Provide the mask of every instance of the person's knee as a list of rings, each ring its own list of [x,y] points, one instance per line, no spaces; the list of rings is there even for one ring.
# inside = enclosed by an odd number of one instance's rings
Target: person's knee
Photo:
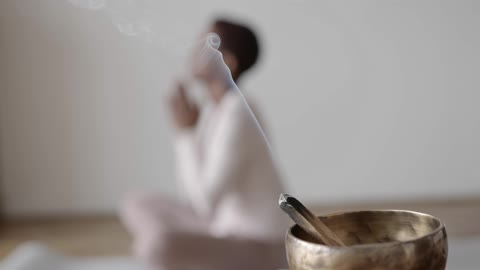
[[[148,202],[146,197],[139,195],[134,194],[136,195],[130,195],[125,198],[122,202],[120,208],[120,215],[123,216],[127,216],[127,217],[135,214],[143,212],[147,207],[148,209]]]
[[[120,207],[119,214],[120,218],[124,224],[130,231],[134,233],[144,231],[153,226],[152,222],[155,220],[155,214],[153,210],[150,202],[148,197],[137,195],[131,195],[125,199],[122,203]]]

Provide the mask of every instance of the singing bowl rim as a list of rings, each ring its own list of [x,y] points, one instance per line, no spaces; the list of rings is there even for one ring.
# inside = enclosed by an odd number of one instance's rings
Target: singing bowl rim
[[[431,237],[438,233],[446,228],[445,224],[437,218],[431,215],[419,212],[409,210],[387,209],[372,209],[368,210],[357,210],[351,211],[335,212],[330,214],[317,216],[320,217],[332,217],[340,215],[351,214],[379,212],[382,213],[390,213],[394,212],[401,213],[407,213],[415,215],[427,217],[432,219],[438,221],[438,226],[434,229],[428,233],[422,235],[405,241],[393,241],[378,243],[359,244],[344,246],[330,246],[322,244],[312,242],[299,238],[292,233],[292,229],[299,226],[296,224],[289,228],[286,235],[286,243],[289,238],[295,241],[295,245],[303,245],[320,250],[339,250],[337,251],[348,249],[363,249],[385,247],[390,247],[399,245],[403,245],[407,243],[411,243],[416,242],[422,239]]]

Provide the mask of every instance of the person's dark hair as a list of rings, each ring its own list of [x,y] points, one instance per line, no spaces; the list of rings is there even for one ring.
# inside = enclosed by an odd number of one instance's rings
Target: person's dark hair
[[[236,75],[239,76],[250,68],[256,63],[259,56],[259,43],[255,34],[249,27],[235,23],[225,19],[216,19],[213,24],[214,29],[221,39],[220,50],[224,49],[229,51],[237,58],[238,64],[238,70]]]

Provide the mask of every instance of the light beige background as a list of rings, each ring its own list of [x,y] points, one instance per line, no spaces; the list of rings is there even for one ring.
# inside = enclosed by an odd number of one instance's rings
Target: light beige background
[[[1,190],[5,208],[9,214],[76,213],[111,211],[125,192],[134,189],[156,189],[172,195],[175,189],[169,130],[164,105],[165,88],[187,52],[183,49],[193,40],[212,14],[229,14],[249,20],[262,35],[264,54],[260,66],[240,85],[251,96],[255,97],[267,119],[274,144],[290,192],[302,198],[321,202],[468,195],[480,195],[480,114],[479,103],[480,37],[478,32],[480,3],[472,1],[212,1],[167,1],[156,22],[164,38],[159,45],[119,34],[105,12],[74,8],[65,0],[1,0],[0,5],[0,120]]]

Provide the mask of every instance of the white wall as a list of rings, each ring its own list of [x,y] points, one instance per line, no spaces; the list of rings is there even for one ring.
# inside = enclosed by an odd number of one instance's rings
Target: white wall
[[[170,66],[179,67],[177,59],[185,58],[184,45],[194,39],[211,14],[225,13],[244,18],[256,26],[262,35],[264,57],[257,69],[241,86],[257,99],[267,119],[290,192],[307,199],[325,202],[364,199],[480,195],[480,110],[479,105],[480,36],[478,32],[480,5],[478,1],[284,1],[202,1],[202,5],[183,10],[184,1],[164,1],[165,7],[157,18],[167,42],[160,45],[121,35],[112,25],[106,12],[77,9],[64,0],[1,0],[0,5],[0,126],[2,178],[1,190],[8,213],[16,214],[105,211],[113,209],[124,193],[131,189],[154,189],[170,194],[174,191],[170,138],[163,97],[172,73]],[[179,46],[172,46],[172,41],[179,41]]]

